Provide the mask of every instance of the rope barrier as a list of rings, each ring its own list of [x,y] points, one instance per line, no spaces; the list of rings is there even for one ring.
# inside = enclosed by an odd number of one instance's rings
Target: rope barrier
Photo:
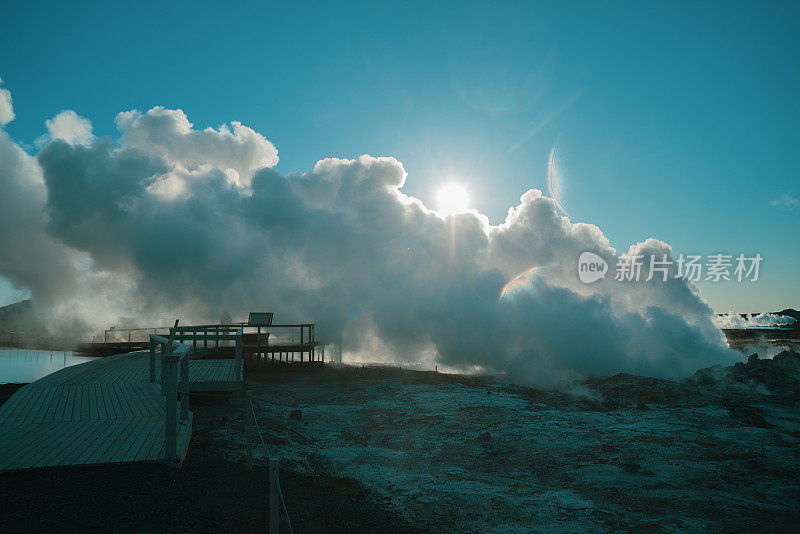
[[[250,410],[255,429],[266,456],[269,457],[269,451],[264,440],[256,415],[252,401],[252,398],[246,397]],[[278,477],[276,476],[276,483],[280,500],[281,508],[286,519],[290,534],[293,534],[293,531],[290,518],[286,506],[285,501],[279,481]],[[241,398],[241,394],[228,394],[220,392],[196,392],[191,395],[223,397]]]
[[[266,455],[269,456],[269,452],[263,438],[257,419],[251,397],[247,397],[248,402],[251,412],[256,431],[259,437],[259,439]],[[290,534],[293,534],[290,518],[286,508],[285,501],[279,481],[279,479],[276,472],[275,479],[282,509],[287,522]],[[271,479],[269,483],[273,483]]]

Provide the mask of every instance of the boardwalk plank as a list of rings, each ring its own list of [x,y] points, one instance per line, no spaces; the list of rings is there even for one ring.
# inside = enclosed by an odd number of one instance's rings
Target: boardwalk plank
[[[51,406],[54,402],[57,403],[57,397],[59,393],[56,388],[48,388],[45,392],[44,401],[36,412],[32,420],[39,423],[46,421],[46,415]]]
[[[160,426],[162,419],[158,417],[152,417],[149,420],[147,425],[132,442],[130,447],[121,461],[126,462],[135,461],[144,447],[149,450],[150,444],[157,439]]]
[[[90,384],[83,384],[80,386],[81,390],[81,402],[80,419],[85,420],[90,419],[90,401],[89,392]]]
[[[73,390],[73,401],[71,414],[69,416],[69,420],[76,421],[80,420],[81,413],[82,397],[81,385],[74,385],[70,388]]]
[[[64,422],[52,424],[54,426],[44,425],[30,425],[37,429],[28,439],[19,443],[15,443],[15,448],[17,448],[17,453],[11,457],[9,462],[5,465],[0,467],[0,469],[11,468],[19,468],[25,466],[32,457],[35,462],[37,457],[36,454],[40,451],[57,450],[56,445],[60,439],[78,431],[77,426]]]
[[[115,420],[120,422],[104,434],[102,441],[92,454],[90,454],[84,463],[88,464],[103,463],[108,463],[108,459],[116,451],[123,439],[127,434],[128,429],[138,423],[139,418],[127,418],[119,420]]]
[[[25,412],[26,408],[29,407],[32,395],[34,394],[35,388],[27,389],[30,386],[25,386],[16,392],[12,398],[16,401],[10,410],[8,418],[4,424],[18,424],[17,421],[18,417]]]
[[[0,470],[47,466],[164,460],[165,398],[161,395],[160,362],[157,362],[156,383],[149,383],[149,353],[140,353],[113,356],[65,368],[20,389],[0,407]],[[234,360],[190,360],[190,389],[241,389],[241,381],[233,382]],[[182,451],[190,436],[189,428],[179,421],[178,449]]]
[[[43,416],[42,422],[47,423],[52,421],[59,407],[63,401],[64,389],[57,386],[52,388],[54,396],[47,410]]]
[[[20,444],[27,443],[31,435],[39,430],[37,425],[27,425],[29,426],[16,425],[3,430],[3,434],[0,437],[0,467],[11,460],[13,456],[20,453]]]
[[[19,393],[25,388],[23,387],[0,407],[0,426],[4,426],[11,423],[13,419],[13,415],[23,396]]]
[[[43,403],[45,402],[45,398],[50,391],[48,388],[43,390],[34,390],[34,393],[31,397],[29,407],[24,416],[19,419],[23,425],[32,424],[35,420],[36,414]]]
[[[114,437],[117,436],[120,431],[131,423],[132,419],[115,419],[104,422],[99,433],[94,436],[91,443],[76,456],[73,461],[77,465],[99,463]]]
[[[119,463],[125,457],[133,442],[135,442],[149,424],[151,417],[142,417],[137,420],[136,424],[129,428],[125,437],[125,439],[120,439],[114,450],[110,449],[107,455],[107,461],[114,463]]]
[[[65,439],[57,455],[47,455],[38,466],[75,465],[75,458],[85,452],[88,447],[91,447],[102,434],[109,424],[113,424],[115,420],[104,421],[98,420],[83,420],[74,424],[79,427],[81,431]]]

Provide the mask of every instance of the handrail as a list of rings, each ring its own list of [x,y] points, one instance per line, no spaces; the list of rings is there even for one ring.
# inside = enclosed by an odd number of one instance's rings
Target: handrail
[[[234,380],[238,382],[242,380],[243,361],[242,356],[242,328],[225,325],[218,328],[189,326],[176,326],[170,328],[170,337],[176,343],[185,343],[190,346],[192,355],[198,353],[198,341],[203,341],[203,350],[208,351],[208,341],[214,341],[217,349],[220,345],[220,341],[234,341]],[[150,381],[155,382],[155,352],[151,341],[150,362]],[[166,343],[168,339],[151,333],[150,338],[160,339],[162,343]]]
[[[208,341],[214,341],[218,349],[220,341],[235,341],[234,356],[234,380],[238,382],[242,380],[242,371],[243,367],[242,352],[242,328],[228,325],[219,325],[221,326],[209,327],[185,326],[171,328],[171,336],[175,339],[182,342],[191,342],[192,353],[198,353],[198,341],[203,341],[203,351],[208,351]]]
[[[134,328],[119,328],[121,329],[113,328],[105,329],[104,331],[103,342],[107,343],[108,341],[109,333],[121,333],[125,332],[128,334],[127,339],[128,343],[132,342],[132,332],[151,332],[154,334],[158,334],[160,330],[165,330],[168,332],[171,327],[167,326],[165,327]]]
[[[250,325],[246,322],[237,322],[232,324],[206,324],[178,327],[178,332],[198,332],[208,328],[217,331],[235,332],[241,329],[243,333],[269,333],[273,329],[281,330],[290,329],[299,329],[299,338],[295,338],[292,333],[292,342],[298,339],[298,345],[312,345],[316,344],[315,335],[315,323],[280,324],[260,325]],[[126,338],[129,343],[134,341],[134,333],[148,332],[158,334],[162,331],[171,332],[175,327],[152,327],[148,328],[114,328],[106,329],[103,338],[106,343],[111,338]],[[275,332],[275,337],[281,337]]]
[[[165,426],[164,430],[165,454],[168,461],[173,462],[179,462],[180,458],[177,449],[177,405],[179,391],[181,400],[180,405],[180,420],[188,426],[189,416],[189,386],[188,357],[191,347],[186,344],[154,334],[150,334],[150,381],[155,382],[155,350],[160,347],[161,359],[161,393],[165,398]],[[178,364],[180,364],[180,384],[178,380]]]

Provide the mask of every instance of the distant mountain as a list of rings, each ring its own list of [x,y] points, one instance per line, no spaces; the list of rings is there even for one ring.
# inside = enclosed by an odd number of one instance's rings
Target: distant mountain
[[[24,332],[40,332],[46,330],[45,326],[39,319],[36,314],[33,304],[30,300],[25,300],[6,306],[0,307],[0,330],[6,330]]]
[[[773,312],[778,315],[781,315],[793,317],[796,321],[795,325],[796,324],[800,325],[800,312],[794,309],[788,308],[781,311]]]

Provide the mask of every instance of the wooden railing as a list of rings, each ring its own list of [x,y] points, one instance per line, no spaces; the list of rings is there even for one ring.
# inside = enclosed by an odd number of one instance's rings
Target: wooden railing
[[[219,348],[221,343],[233,342],[234,348],[234,377],[235,381],[242,381],[242,328],[237,326],[225,325],[212,325],[210,326],[192,326],[174,327],[170,328],[170,335],[176,340],[185,343],[191,344],[191,354],[197,354],[201,350],[197,342],[202,341],[202,351],[208,351],[209,347],[209,341],[213,342],[215,348]]]
[[[218,325],[216,326],[198,326],[170,327],[170,340],[190,345],[190,354],[197,354],[201,352],[198,342],[202,341],[202,351],[207,351],[209,347],[209,341],[213,342],[214,348],[218,348],[223,344],[234,344],[234,377],[236,381],[241,381],[242,377],[242,328],[228,325]],[[154,382],[156,377],[155,372],[155,361],[156,351],[153,345],[153,338],[166,339],[161,336],[151,334],[150,359],[150,382]],[[162,374],[163,372],[163,360],[162,362]]]
[[[290,324],[250,325],[246,323],[235,323],[230,325],[210,324],[180,327],[189,331],[195,330],[199,332],[205,329],[217,329],[226,328],[234,330],[241,329],[246,334],[255,334],[270,333],[273,339],[279,342],[294,343],[302,345],[315,342],[315,323]],[[160,334],[166,336],[173,327],[169,326],[161,327],[133,328],[111,328],[104,330],[103,342],[146,342],[148,334]],[[288,336],[283,333],[287,332]]]
[[[171,327],[165,327],[137,328],[125,328],[119,329],[114,327],[104,330],[103,342],[115,341],[118,342],[136,342],[146,340],[149,334],[158,334],[163,331],[167,335],[169,332]]]
[[[199,331],[206,329],[228,328],[241,329],[244,334],[253,334],[259,336],[269,333],[271,341],[273,340],[278,343],[289,343],[301,345],[308,344],[313,344],[315,341],[315,323],[287,324],[251,325],[244,322],[238,322],[230,325],[214,324],[210,324],[181,327],[190,330],[195,329]],[[129,329],[117,329],[116,332],[127,332]],[[283,333],[289,330],[288,335]],[[273,331],[274,328],[278,332]]]
[[[158,335],[150,334],[150,381],[155,382],[155,353],[159,350],[161,358],[161,393],[165,400],[165,453],[167,460],[171,462],[180,461],[180,456],[177,449],[178,428],[177,423],[177,409],[178,397],[180,393],[180,417],[182,424],[189,426],[189,360],[188,356],[191,349],[189,345],[174,340],[171,335],[169,339]],[[178,365],[180,365],[180,383],[178,379]]]

